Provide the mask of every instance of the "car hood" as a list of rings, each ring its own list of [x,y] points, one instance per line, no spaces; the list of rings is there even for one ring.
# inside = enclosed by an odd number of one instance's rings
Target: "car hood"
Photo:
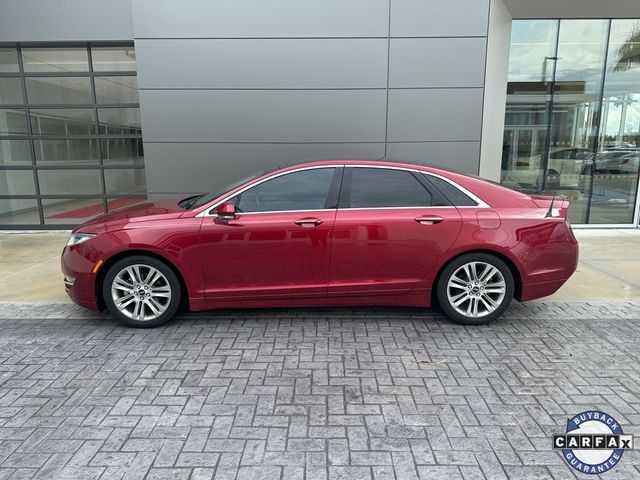
[[[178,206],[178,202],[183,199],[183,197],[152,202],[151,201],[115,210],[112,212],[98,216],[82,224],[79,229],[86,227],[117,222],[132,222],[143,221],[152,219],[156,220],[179,217],[186,211]]]

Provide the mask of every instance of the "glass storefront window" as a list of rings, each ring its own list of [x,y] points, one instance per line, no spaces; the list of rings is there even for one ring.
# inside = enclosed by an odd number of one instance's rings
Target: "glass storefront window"
[[[599,223],[622,224],[634,223],[633,213],[638,186],[640,118],[634,101],[640,94],[640,68],[636,53],[640,40],[640,20],[518,20],[513,22],[510,57],[502,164],[502,184],[529,193],[558,193],[570,199],[569,219],[574,223]]]
[[[137,77],[133,76],[110,76],[106,77],[95,77],[95,83],[97,103],[101,104],[138,103],[138,90]]]
[[[80,223],[102,214],[105,213],[104,206],[104,201],[100,198],[56,198],[54,199],[43,199],[42,202],[44,220],[45,224],[51,224],[55,225],[66,224],[75,224]]]
[[[145,172],[139,169],[130,169],[126,170],[114,169],[106,169],[105,174],[106,192],[112,194],[124,194],[128,195],[144,193],[146,187]]]
[[[146,191],[134,46],[84,46],[5,47],[0,48],[0,225],[38,226],[51,224],[69,227],[112,209],[146,200]]]
[[[98,110],[100,133],[114,135],[132,135],[141,134],[141,130],[140,113],[138,108],[102,108]]]
[[[24,195],[35,194],[35,189],[33,171],[31,170],[0,170],[0,195],[8,196],[9,195]]]
[[[0,198],[0,225],[7,225],[11,226],[16,225],[29,225],[38,224],[40,221],[39,217],[37,200],[33,199],[11,198]]]
[[[543,158],[548,130],[553,73],[555,66],[556,42],[558,31],[558,22],[554,20],[536,20],[525,22],[513,22],[509,70],[508,101],[506,110],[502,165],[502,182],[510,187],[527,192],[536,190],[541,183]]]
[[[87,48],[22,48],[22,55],[23,67],[25,72],[89,72]]]
[[[533,20],[524,22],[514,21],[512,29],[512,36],[510,49],[509,80],[515,82],[538,82],[551,80],[553,72],[553,65],[552,60],[555,55],[555,49],[558,30],[558,20]]]
[[[0,166],[9,166],[32,165],[32,157],[31,144],[29,140],[9,139],[11,140],[0,140]]]
[[[14,48],[0,48],[0,73],[15,73],[19,72],[18,58],[17,54],[17,50]]]
[[[67,105],[80,104],[88,104],[92,103],[91,87],[89,77],[27,77],[26,82],[28,102],[33,105],[38,104],[63,104]]]
[[[603,78],[603,67],[606,53],[608,20],[575,20],[570,22],[560,21],[560,27],[553,101],[553,113],[547,162],[543,167],[547,173],[540,190],[547,191],[555,191],[569,198],[572,206],[570,216],[572,222],[582,224],[587,222],[588,197],[580,189],[580,173],[586,159],[592,156],[596,148],[597,120],[600,113],[600,95]]]
[[[4,134],[9,135],[19,135],[28,133],[28,128],[26,120],[26,111],[22,109],[4,109],[0,108],[0,135]]]
[[[102,139],[101,142],[103,161],[105,165],[120,165],[143,166],[143,153],[142,140],[138,138],[109,138],[107,139]]]
[[[7,105],[23,104],[22,86],[19,78],[13,77],[0,77],[0,104]]]
[[[84,109],[30,109],[30,115],[32,131],[34,135],[90,135],[95,133],[95,125],[94,110],[90,108]]]
[[[599,149],[595,159],[590,159],[583,168],[584,177],[591,176],[590,195],[590,223],[599,224],[623,224],[633,222],[634,207],[638,190],[638,173],[640,169],[640,59],[637,52],[640,48],[640,20],[612,20],[602,103],[602,112],[599,131]]]
[[[45,195],[61,195],[84,194],[97,194],[101,193],[100,176],[99,170],[88,169],[76,170],[68,170],[38,170],[38,179],[41,193]]]
[[[98,142],[100,141],[96,139],[74,138],[55,138],[57,139],[34,140],[36,163],[40,165],[97,165],[99,161]]]
[[[136,59],[134,47],[94,47],[92,51],[93,70],[97,72],[112,71],[136,71]]]

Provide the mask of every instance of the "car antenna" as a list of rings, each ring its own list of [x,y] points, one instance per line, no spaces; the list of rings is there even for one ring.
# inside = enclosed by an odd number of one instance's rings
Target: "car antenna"
[[[556,191],[554,191],[554,192],[551,203],[547,212],[545,216],[545,218],[552,217],[552,210],[556,195]]]
[[[552,211],[555,199],[557,195],[557,188],[555,188],[553,194],[551,203],[545,217],[546,218],[552,217]],[[560,169],[560,173],[558,174],[559,180],[560,182],[562,172],[564,167],[564,165],[562,165]]]

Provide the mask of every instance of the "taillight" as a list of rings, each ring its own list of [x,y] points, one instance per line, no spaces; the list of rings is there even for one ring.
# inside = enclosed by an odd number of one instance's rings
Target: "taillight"
[[[571,236],[575,241],[577,241],[570,222],[565,216],[565,222],[567,226]]]

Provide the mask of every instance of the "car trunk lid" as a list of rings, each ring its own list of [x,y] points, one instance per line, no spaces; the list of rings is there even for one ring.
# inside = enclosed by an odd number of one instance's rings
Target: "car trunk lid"
[[[530,195],[532,202],[538,207],[547,211],[549,217],[561,217],[566,219],[569,205],[569,201],[566,197],[559,195]]]

